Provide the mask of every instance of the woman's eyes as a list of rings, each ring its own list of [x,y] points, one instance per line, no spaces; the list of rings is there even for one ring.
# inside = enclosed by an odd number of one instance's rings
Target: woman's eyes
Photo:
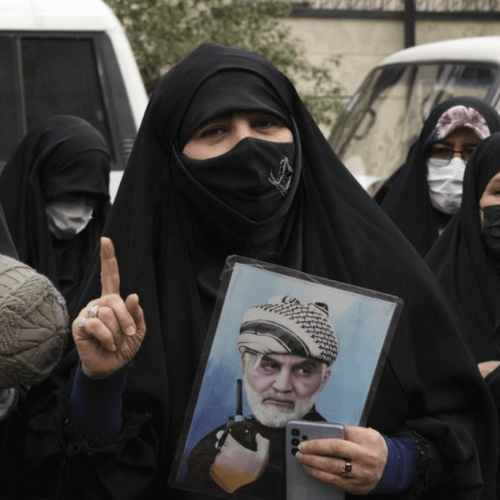
[[[231,119],[226,119],[228,120],[210,122],[200,128],[198,132],[195,133],[194,137],[199,140],[204,139],[214,139],[222,137],[226,134],[230,134],[232,131],[237,129],[240,125]],[[254,116],[249,116],[246,120],[247,125],[246,126],[258,132],[266,133],[280,127],[285,127],[285,125],[278,119],[270,115],[258,115]]]
[[[253,120],[252,125],[254,128],[261,129],[267,129],[279,126],[282,125],[280,121],[273,117],[266,116],[264,117],[260,117]]]
[[[452,153],[452,149],[447,147],[444,147],[438,146],[432,148],[430,153],[432,157],[447,157],[451,155]]]
[[[198,137],[201,138],[213,138],[217,137],[221,135],[227,131],[227,127],[220,124],[213,124],[215,125],[210,125],[204,128],[198,133]]]

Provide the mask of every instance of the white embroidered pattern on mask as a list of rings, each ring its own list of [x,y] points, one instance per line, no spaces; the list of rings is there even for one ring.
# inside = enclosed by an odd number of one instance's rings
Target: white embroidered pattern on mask
[[[290,187],[293,174],[294,170],[290,163],[289,159],[285,155],[280,161],[278,169],[278,174],[276,178],[272,170],[269,173],[267,178],[270,183],[275,186],[279,193],[284,197],[287,193]]]

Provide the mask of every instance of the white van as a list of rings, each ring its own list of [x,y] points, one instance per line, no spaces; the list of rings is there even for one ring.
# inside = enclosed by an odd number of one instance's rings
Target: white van
[[[349,103],[332,130],[329,140],[334,150],[366,189],[373,194],[375,185],[387,177],[402,164],[412,143],[417,139],[425,119],[435,105],[448,98],[461,95],[472,95],[485,100],[500,111],[500,36],[466,38],[425,44],[400,51],[382,60],[368,75]]]
[[[101,0],[0,0],[0,169],[3,167],[30,127],[44,116],[58,114],[72,114],[84,118],[99,130],[108,141],[112,155],[112,177],[110,189],[113,198],[148,100],[136,62],[122,26],[110,8]]]

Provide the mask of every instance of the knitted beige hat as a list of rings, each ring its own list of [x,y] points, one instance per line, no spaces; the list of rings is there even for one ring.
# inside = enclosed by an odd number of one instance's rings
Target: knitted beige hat
[[[0,389],[22,385],[33,385],[47,377],[61,358],[66,341],[68,318],[64,300],[49,279],[22,263],[12,258],[0,255]]]

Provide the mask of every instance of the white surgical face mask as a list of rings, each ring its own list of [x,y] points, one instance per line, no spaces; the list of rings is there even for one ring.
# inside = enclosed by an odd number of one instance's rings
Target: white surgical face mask
[[[427,161],[427,180],[429,188],[429,193],[432,206],[437,210],[447,214],[452,215],[457,211],[460,206],[462,201],[463,181],[464,173],[466,165],[461,157],[455,157],[446,165],[447,160],[443,160],[430,158]]]
[[[79,197],[71,201],[67,201],[55,200],[46,204],[45,208],[49,229],[56,238],[65,240],[74,237],[84,229],[92,218],[93,206],[87,204],[85,197]]]

